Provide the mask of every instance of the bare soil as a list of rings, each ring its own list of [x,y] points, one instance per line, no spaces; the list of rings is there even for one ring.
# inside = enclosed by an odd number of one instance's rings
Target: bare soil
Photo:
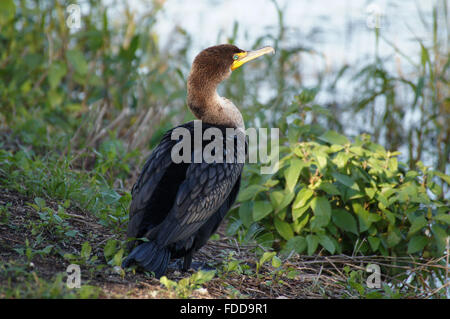
[[[326,283],[312,273],[308,274],[307,269],[303,276],[297,276],[293,279],[274,280],[273,275],[267,265],[260,270],[260,276],[238,274],[231,272],[225,276],[217,277],[203,285],[204,289],[196,289],[190,297],[197,298],[225,298],[229,297],[260,298],[319,298],[324,296],[316,287],[320,284]],[[51,281],[57,273],[65,273],[69,262],[62,257],[64,253],[79,254],[82,244],[88,240],[92,248],[92,254],[97,255],[99,264],[107,264],[103,254],[103,248],[106,241],[111,238],[116,238],[109,229],[100,224],[92,214],[76,209],[69,209],[65,212],[70,216],[67,220],[74,229],[78,230],[79,234],[69,242],[59,241],[50,233],[43,233],[44,239],[33,249],[41,249],[50,244],[57,245],[63,253],[56,253],[34,256],[29,267],[30,272],[35,272],[39,278]],[[32,223],[41,223],[38,214],[29,204],[34,200],[14,191],[4,190],[0,193],[0,205],[12,204],[8,209],[9,215],[6,223],[0,222],[0,264],[11,266],[15,264],[27,264],[27,259],[16,250],[25,247],[26,238],[31,246],[36,242],[36,234],[32,233]],[[98,270],[94,267],[86,274],[82,272],[82,282],[101,288],[100,298],[167,298],[176,297],[173,292],[167,290],[158,280],[140,272],[133,273],[129,272],[123,276],[115,272],[112,267],[106,266],[102,270]],[[206,263],[213,267],[219,266],[232,250],[236,259],[254,269],[256,258],[250,247],[239,246],[236,241],[224,235],[224,226],[219,231],[220,240],[211,240],[194,257],[194,261]],[[181,272],[173,262],[165,275],[170,279],[176,281],[190,275],[195,271]],[[6,285],[9,279],[14,284],[20,285],[24,279],[5,277],[0,274],[0,285]],[[57,202],[46,200],[47,207],[57,210]]]

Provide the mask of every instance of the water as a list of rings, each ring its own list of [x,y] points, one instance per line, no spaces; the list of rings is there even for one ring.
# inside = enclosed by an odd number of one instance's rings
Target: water
[[[351,64],[361,58],[375,55],[374,28],[379,27],[382,34],[406,53],[418,52],[417,42],[411,41],[415,35],[426,41],[433,37],[421,22],[418,12],[418,7],[429,24],[434,1],[388,0],[369,1],[353,0],[338,1],[334,0],[279,0],[279,7],[283,8],[286,26],[304,35],[316,33],[313,38],[291,37],[289,45],[294,46],[300,44],[314,48],[326,56],[327,63],[326,67],[335,67],[346,63]],[[195,1],[195,6],[192,1],[174,0],[167,0],[156,27],[158,32],[164,38],[176,24],[193,36],[192,55],[206,47],[227,41],[226,37],[231,35],[235,20],[240,24],[240,32],[236,42],[240,48],[248,48],[255,39],[270,32],[279,23],[274,3],[269,0],[252,0],[248,1],[236,0],[213,0]],[[383,42],[379,48],[380,56],[386,56],[394,53],[393,48]],[[381,16],[378,24],[373,22],[374,15],[370,9],[380,10]],[[135,0],[129,4],[138,8],[141,2]],[[310,66],[313,69],[324,66]]]
[[[394,73],[400,72],[407,78],[416,78],[414,63],[420,65],[420,48],[417,39],[430,46],[432,38],[432,14],[433,6],[442,7],[443,1],[385,0],[364,1],[360,0],[280,0],[276,2],[284,14],[284,23],[287,28],[288,37],[282,46],[289,47],[301,46],[314,48],[321,55],[302,54],[301,72],[306,86],[316,84],[318,73],[329,72],[336,72],[344,65],[359,66],[375,59],[376,55],[385,60],[385,67]],[[176,26],[184,29],[191,36],[192,41],[188,54],[191,61],[200,50],[216,44],[228,42],[228,38],[232,35],[235,22],[239,22],[239,31],[235,44],[244,49],[250,49],[256,38],[268,34],[277,35],[278,18],[275,3],[270,0],[199,0],[193,1],[175,0],[159,1],[164,3],[162,11],[159,12],[155,31],[159,36],[163,47]],[[340,102],[347,103],[354,90],[353,83],[348,79],[338,82],[337,92],[332,97],[323,91],[319,96],[317,102],[324,105],[328,102],[344,97]],[[344,133],[351,136],[363,131],[370,132],[370,128],[365,129],[364,124],[357,126],[354,122],[364,122],[365,114],[346,114],[343,120],[353,124],[347,126]],[[126,3],[138,15],[145,12],[151,5],[151,1],[133,0]],[[405,128],[420,120],[421,113],[411,111],[405,114]],[[394,44],[398,51],[381,38],[377,47],[375,43],[375,28],[380,31],[381,37]],[[448,47],[448,34],[443,34],[440,40],[444,47]],[[424,162],[432,165],[434,155],[424,156]],[[121,12],[124,3],[119,3],[109,7]],[[266,96],[261,97],[263,102],[271,97],[270,90],[264,90]],[[404,58],[399,51],[411,58],[409,60]],[[447,23],[440,15],[440,23]],[[106,4],[115,0],[106,0]],[[400,150],[405,154],[406,148]],[[412,97],[404,96],[405,100]]]

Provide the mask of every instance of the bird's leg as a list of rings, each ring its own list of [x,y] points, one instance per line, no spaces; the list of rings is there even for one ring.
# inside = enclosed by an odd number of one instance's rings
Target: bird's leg
[[[185,255],[182,270],[184,271],[188,271],[190,269],[192,261],[192,251],[190,251]]]
[[[213,270],[216,268],[211,267],[204,262],[192,262],[192,251],[185,255],[183,264],[182,271],[186,272],[187,271],[191,268],[195,270],[195,271],[202,270],[211,271],[209,270]]]

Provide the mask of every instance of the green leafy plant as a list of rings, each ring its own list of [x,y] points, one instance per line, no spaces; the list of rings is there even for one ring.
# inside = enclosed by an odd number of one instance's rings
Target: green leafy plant
[[[98,258],[96,255],[91,256],[92,254],[92,248],[88,241],[85,241],[82,245],[79,255],[72,254],[68,253],[64,254],[64,258],[70,262],[73,263],[80,265],[94,265]]]
[[[238,198],[241,206],[231,214],[239,218],[241,228],[249,230],[257,223],[265,229],[255,238],[260,242],[288,252],[293,250],[298,253],[314,254],[323,249],[328,253],[401,255],[418,254],[425,256],[442,256],[449,231],[450,218],[448,200],[440,200],[443,188],[438,184],[449,183],[449,176],[417,163],[418,170],[411,170],[397,159],[399,152],[386,151],[381,145],[372,142],[368,135],[357,136],[353,142],[346,137],[333,131],[327,131],[317,125],[304,125],[301,119],[297,119],[288,127],[286,145],[281,148],[280,169],[274,175],[260,175],[257,169],[249,169],[244,179],[248,184],[243,187]]]
[[[169,290],[175,293],[178,298],[189,298],[192,294],[194,290],[200,288],[203,284],[212,280],[215,275],[215,271],[204,271],[200,270],[189,277],[181,279],[177,282],[170,280],[166,276],[162,276],[160,279],[161,284],[165,286]]]
[[[4,225],[8,224],[8,222],[10,215],[9,208],[13,205],[10,202],[5,205],[1,205],[0,208],[0,224],[4,224]]]
[[[55,245],[47,245],[45,248],[41,249],[36,249],[30,245],[28,238],[25,241],[25,245],[24,247],[20,247],[13,249],[20,255],[26,257],[27,263],[30,264],[35,256],[37,255],[44,256],[50,254],[54,246]]]
[[[106,243],[104,247],[104,255],[106,260],[108,264],[114,267],[115,266],[121,266],[123,256],[124,252],[123,243],[119,241],[114,239],[109,239]]]
[[[33,235],[37,235],[43,232],[45,232],[49,235],[54,237],[59,240],[66,241],[74,237],[78,234],[77,230],[72,229],[68,222],[63,219],[67,216],[65,214],[65,210],[63,206],[59,206],[57,212],[50,208],[46,206],[45,200],[37,196],[34,201],[36,203],[31,203],[28,205],[36,210],[40,218],[40,222],[37,223],[33,221],[30,221],[29,224]]]

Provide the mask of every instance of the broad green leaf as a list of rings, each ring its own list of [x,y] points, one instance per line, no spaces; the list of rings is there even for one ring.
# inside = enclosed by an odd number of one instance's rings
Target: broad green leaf
[[[233,220],[233,222],[229,224],[226,230],[227,237],[228,236],[232,236],[236,234],[239,229],[242,225],[243,223],[241,219],[235,219],[237,220]]]
[[[367,195],[370,199],[374,199],[373,198],[375,195],[377,190],[374,188],[365,188],[365,191]]]
[[[274,257],[273,255],[272,261],[272,265],[274,268],[278,268],[281,267],[282,262],[280,258],[275,255]]]
[[[293,209],[295,209],[303,207],[312,196],[314,194],[313,190],[310,189],[306,187],[303,187],[298,193],[292,206]]]
[[[447,238],[449,235],[447,231],[443,229],[440,225],[436,224],[432,226],[432,232],[434,236],[435,241],[437,245],[438,254],[442,254],[446,248],[446,242]]]
[[[388,166],[389,170],[390,170],[394,172],[398,170],[398,161],[396,157],[392,157],[394,158],[390,158],[388,162]]]
[[[288,130],[288,137],[289,145],[293,148],[298,143],[301,133],[296,125],[289,125]]]
[[[373,252],[376,252],[378,250],[381,240],[379,238],[371,236],[369,236],[368,239],[368,241],[371,247]]]
[[[349,148],[349,151],[359,156],[363,156],[366,151],[362,147],[358,146],[353,146]]]
[[[289,168],[285,171],[286,186],[289,191],[293,192],[296,185],[301,172],[302,168],[306,165],[305,162],[297,158],[292,158],[294,159],[291,159]]]
[[[291,192],[287,193],[286,192],[284,197],[278,209],[279,210],[281,210],[288,206],[291,203],[295,196],[295,193]]]
[[[309,205],[306,205],[306,206],[296,209],[292,209],[292,217],[294,221],[301,217],[309,208]]]
[[[332,211],[332,219],[335,225],[344,230],[345,231],[351,232],[357,235],[358,235],[357,224],[355,219],[352,215],[352,214],[343,209],[337,209]]]
[[[269,249],[272,247],[274,240],[274,236],[272,232],[264,232],[260,235],[257,235],[256,240],[260,245],[268,249]]]
[[[449,225],[450,225],[450,215],[447,213],[443,213],[445,214],[440,214],[435,216],[435,220],[438,220],[443,222]]]
[[[270,194],[271,201],[273,206],[275,210],[280,211],[286,207],[291,203],[295,196],[295,194],[296,193],[285,190],[286,191],[277,191]]]
[[[276,252],[264,252],[264,253],[260,259],[259,262],[260,266],[261,265],[270,260],[276,255]]]
[[[425,236],[421,235],[417,235],[412,237],[411,238],[409,241],[407,251],[408,254],[413,254],[422,250],[426,246],[428,242],[428,238]]]
[[[323,196],[319,196],[321,197],[315,197],[311,202],[311,207],[316,217],[316,222],[318,227],[324,227],[328,225],[330,221],[331,217],[331,206],[327,198]]]
[[[255,197],[258,193],[267,189],[267,188],[264,187],[260,185],[251,185],[245,188],[241,188],[241,190],[238,196],[238,201],[243,202],[241,201],[246,201]]]
[[[276,191],[274,191],[270,193],[270,198],[272,205],[274,209],[278,209],[282,202],[284,197],[284,191],[280,190]]]
[[[292,228],[289,223],[286,222],[279,219],[280,218],[275,217],[274,222],[275,227],[278,233],[286,240],[288,240],[293,237],[294,234]]]
[[[68,60],[74,69],[75,72],[83,76],[87,74],[88,72],[88,65],[83,55],[80,51],[76,50],[69,50],[71,51],[67,51],[66,55]]]
[[[450,185],[450,176],[438,171],[434,171],[434,174],[439,177],[449,185]]]
[[[335,247],[333,242],[327,235],[321,234],[317,236],[319,237],[318,238],[319,242],[321,245],[323,247],[332,254],[334,254],[335,250]]]
[[[412,236],[413,235],[424,228],[427,224],[428,223],[424,216],[420,216],[416,218],[415,218],[411,224],[411,226],[408,233],[408,237]]]
[[[54,62],[50,67],[49,69],[48,78],[51,89],[55,88],[60,84],[61,80],[65,75],[67,71],[65,64]]]
[[[322,182],[318,188],[326,192],[327,194],[332,195],[342,196],[342,195],[337,187],[333,184],[326,182]]]
[[[360,232],[364,232],[364,231],[368,230],[372,223],[372,222],[376,221],[375,215],[379,218],[377,219],[381,218],[377,215],[372,213],[372,214],[365,210],[360,203],[355,202],[351,204],[354,212],[357,216],[358,217],[359,229]]]
[[[434,194],[439,197],[442,193],[443,191],[441,186],[434,182],[428,182],[427,185],[428,187],[433,193]]]
[[[397,245],[401,240],[401,238],[398,233],[394,230],[389,233],[387,237],[387,241],[388,247],[392,248],[393,247]]]
[[[192,275],[192,281],[193,281],[197,284],[203,284],[213,279],[216,273],[216,270],[208,271],[199,270],[199,271]]]
[[[117,241],[113,239],[109,239],[111,240],[108,240],[104,247],[104,255],[106,259],[106,260],[110,260],[111,258],[116,252]]]
[[[297,253],[299,254],[303,253],[306,249],[307,247],[307,243],[305,238],[301,236],[294,236],[287,241],[285,248],[285,250],[289,252],[293,250]]]
[[[374,152],[378,155],[383,156],[381,157],[386,158],[387,154],[385,148],[379,144],[374,143],[370,143],[369,148],[370,150]]]
[[[341,169],[345,167],[352,156],[351,154],[343,152],[339,152],[335,158],[331,161],[334,163]]]
[[[114,256],[112,260],[113,260],[113,264],[116,266],[120,266],[122,263],[123,256],[124,252],[124,250],[122,247]]]
[[[321,171],[325,169],[327,165],[327,161],[328,157],[325,153],[319,152],[318,152],[314,154],[314,156],[316,160],[318,166]]]
[[[304,215],[295,220],[293,226],[295,233],[299,234],[304,227],[305,227],[309,220],[309,214],[305,214],[307,215]]]
[[[272,212],[273,210],[273,208],[271,204],[267,201],[255,201],[253,207],[253,219],[254,221],[258,221],[262,219]]]
[[[405,182],[410,181],[416,179],[419,175],[420,174],[416,171],[411,170],[407,172],[405,176]]]
[[[309,235],[306,236],[307,246],[307,254],[311,256],[316,250],[318,246],[319,242],[318,236],[309,234]]]
[[[332,175],[338,182],[354,190],[358,191],[360,190],[358,184],[350,177],[346,175],[341,174],[336,172],[333,172]]]
[[[249,227],[253,221],[252,206],[253,203],[251,202],[244,202],[240,204],[239,211],[238,210],[239,217],[242,221],[244,225],[244,226]]]
[[[340,151],[344,149],[344,146],[339,145],[335,144],[334,144],[329,147],[328,153],[335,153]]]
[[[349,141],[345,136],[338,133],[330,130],[331,131],[328,131],[319,137],[317,138],[319,139],[326,142],[330,144],[333,144],[344,145],[349,143]]]
[[[302,90],[299,95],[295,96],[295,97],[300,103],[301,104],[306,104],[313,101],[318,92],[318,89],[316,88],[309,89],[307,88]]]
[[[279,180],[270,179],[266,181],[263,185],[266,187],[271,188],[277,185],[278,183],[279,185]]]

